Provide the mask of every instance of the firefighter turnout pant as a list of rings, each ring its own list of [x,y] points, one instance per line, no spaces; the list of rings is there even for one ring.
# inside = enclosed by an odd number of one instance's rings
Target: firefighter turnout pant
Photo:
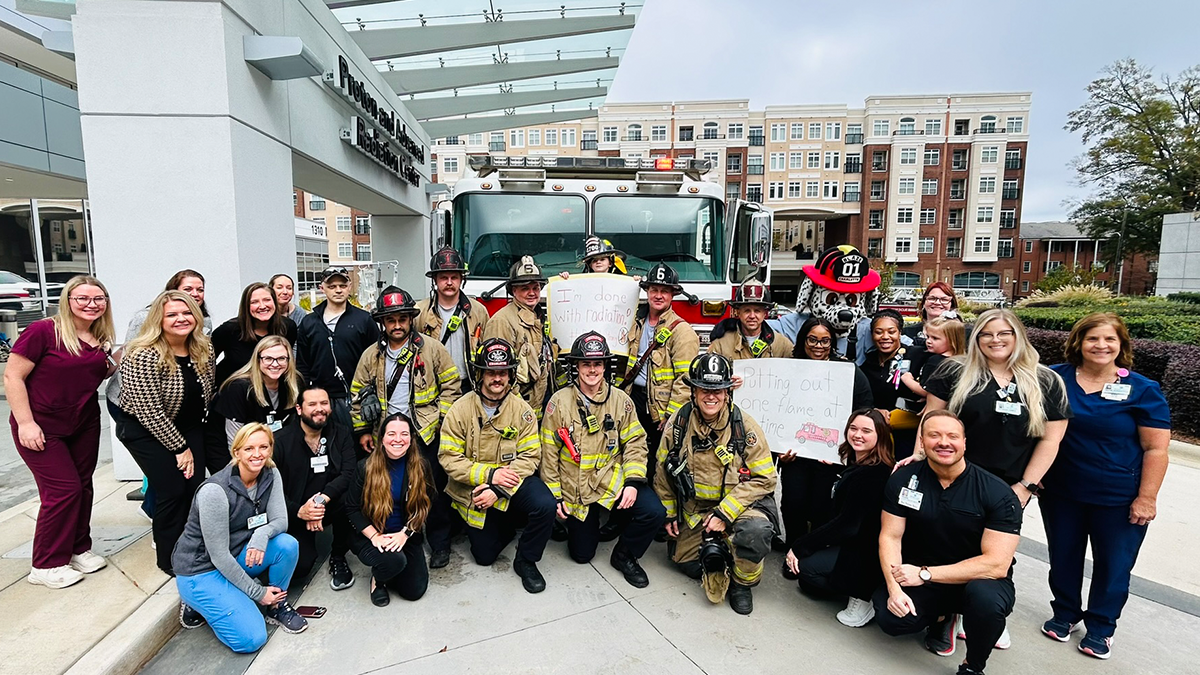
[[[761,578],[764,559],[771,549],[771,541],[774,535],[774,527],[763,512],[755,508],[748,508],[726,529],[733,551],[734,565],[732,582],[746,586],[756,586]],[[699,551],[704,530],[704,521],[699,522],[696,527],[689,527],[681,519],[679,537],[675,543],[673,560],[685,574],[699,579]]]
[[[632,558],[642,558],[652,542],[654,535],[662,528],[665,518],[665,509],[649,485],[636,485],[637,499],[629,509],[606,509],[598,504],[591,504],[588,508],[587,519],[582,521],[572,516],[568,517],[566,521],[568,536],[567,542],[569,555],[577,563],[584,564],[592,561],[600,541],[600,526],[605,514],[610,514],[610,519],[619,517],[624,525],[618,543]]]
[[[536,476],[530,476],[524,479],[520,487],[509,500],[507,510],[503,511],[493,508],[488,509],[483,528],[465,527],[473,558],[478,565],[490,566],[514,537],[518,528],[524,528],[517,545],[516,558],[536,563],[540,560],[551,534],[556,515],[557,504],[548,487]]]

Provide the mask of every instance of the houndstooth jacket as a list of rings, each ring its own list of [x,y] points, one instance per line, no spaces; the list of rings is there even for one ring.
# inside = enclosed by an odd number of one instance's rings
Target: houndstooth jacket
[[[172,452],[179,453],[188,448],[188,441],[174,424],[185,394],[185,384],[183,372],[178,369],[172,374],[165,373],[159,366],[157,352],[152,349],[142,349],[124,355],[120,365],[121,388],[119,406],[125,412],[133,416],[161,443]],[[214,359],[210,348],[206,371],[199,374],[206,406],[210,404],[215,394]],[[195,452],[202,452],[201,448],[194,448]]]

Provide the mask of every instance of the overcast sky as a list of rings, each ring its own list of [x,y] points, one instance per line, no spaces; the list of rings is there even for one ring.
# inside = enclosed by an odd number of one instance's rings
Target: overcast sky
[[[1079,136],[1063,130],[1067,114],[1086,100],[1086,87],[1104,66],[1127,56],[1170,75],[1200,63],[1200,0],[1010,0],[988,3],[929,1],[903,3],[872,0],[842,3],[801,0],[647,0],[607,100],[616,102],[749,98],[753,110],[776,104],[842,103],[859,108],[869,95],[1029,91],[1033,92],[1023,222],[1064,219],[1069,209],[1066,200],[1088,195],[1089,187],[1079,185],[1069,162],[1084,150]]]

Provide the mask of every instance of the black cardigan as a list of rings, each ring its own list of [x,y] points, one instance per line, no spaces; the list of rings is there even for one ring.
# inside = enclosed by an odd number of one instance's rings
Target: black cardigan
[[[336,508],[346,496],[354,477],[355,463],[355,451],[349,432],[338,425],[330,423],[322,430],[322,435],[326,440],[326,453],[329,458],[329,464],[323,473],[312,473],[310,460],[314,455],[304,438],[304,431],[297,415],[276,434],[274,460],[280,472],[290,522],[294,525],[299,523],[297,514],[300,507],[318,491],[329,497],[331,504]]]

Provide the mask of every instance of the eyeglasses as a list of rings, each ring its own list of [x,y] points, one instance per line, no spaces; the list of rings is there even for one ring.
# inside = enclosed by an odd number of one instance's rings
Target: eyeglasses
[[[93,297],[83,296],[71,296],[70,299],[78,304],[82,306],[88,306],[92,305],[99,306],[105,306],[108,301],[108,296],[97,296]]]
[[[280,365],[288,363],[290,357],[286,356],[282,357],[273,357],[260,355],[259,360],[264,363],[270,365]]]
[[[820,347],[829,347],[832,343],[831,338],[819,338],[807,337],[805,340],[805,344],[809,346]]]
[[[927,296],[925,303],[928,304],[951,305],[953,300],[953,298],[945,296]]]
[[[995,333],[987,332],[983,332],[978,335],[978,341],[988,342],[996,340],[1005,341],[1012,339],[1015,335],[1015,331],[1011,330],[1006,330]]]

